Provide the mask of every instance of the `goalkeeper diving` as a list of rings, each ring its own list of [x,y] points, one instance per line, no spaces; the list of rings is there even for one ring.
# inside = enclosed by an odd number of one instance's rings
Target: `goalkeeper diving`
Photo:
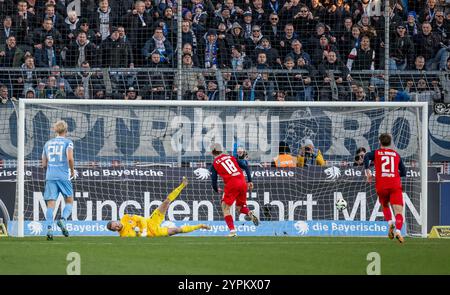
[[[171,202],[175,200],[188,183],[187,177],[183,177],[181,184],[171,192],[159,207],[153,211],[149,218],[141,217],[143,216],[125,214],[120,221],[110,221],[107,225],[108,230],[118,232],[120,237],[165,237],[183,233],[187,233],[201,229],[211,229],[208,225],[203,224],[193,225],[183,225],[185,226],[171,228],[167,227],[162,227],[161,224],[164,220],[167,211]]]

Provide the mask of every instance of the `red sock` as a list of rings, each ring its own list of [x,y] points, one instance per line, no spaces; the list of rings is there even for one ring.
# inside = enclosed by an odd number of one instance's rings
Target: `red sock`
[[[235,230],[235,229],[232,216],[230,215],[228,215],[224,217],[225,221],[227,225],[230,230],[231,232],[231,230]]]
[[[389,206],[385,206],[384,208],[383,206],[383,214],[386,221],[391,221],[392,219],[392,214]]]
[[[247,215],[248,214],[250,210],[249,211],[248,207],[244,206],[246,207],[242,207],[240,210],[240,213]]]
[[[396,229],[401,230],[401,229],[403,225],[403,218],[402,214],[396,214],[395,217],[396,221],[395,223]]]

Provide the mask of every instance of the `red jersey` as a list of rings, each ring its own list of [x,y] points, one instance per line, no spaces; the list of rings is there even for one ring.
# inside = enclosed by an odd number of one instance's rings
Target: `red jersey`
[[[378,149],[373,152],[373,158],[375,170],[375,176],[376,188],[377,190],[390,188],[394,189],[402,187],[401,182],[401,177],[406,169],[402,163],[400,155],[395,151],[391,149]]]
[[[224,182],[225,189],[229,183],[239,183],[237,184],[245,183],[245,178],[243,172],[235,158],[233,156],[225,154],[221,154],[214,159],[213,164],[214,169],[218,172],[216,173],[221,176]]]

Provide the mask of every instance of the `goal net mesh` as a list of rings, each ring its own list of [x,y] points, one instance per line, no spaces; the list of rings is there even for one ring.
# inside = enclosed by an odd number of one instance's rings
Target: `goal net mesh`
[[[212,160],[210,149],[211,143],[221,143],[231,154],[236,143],[247,150],[255,188],[248,196],[248,204],[262,222],[273,229],[272,234],[283,234],[279,221],[343,220],[366,221],[383,221],[382,210],[377,200],[374,183],[366,183],[362,166],[358,166],[355,159],[358,148],[363,147],[368,151],[378,148],[378,135],[387,132],[393,134],[394,146],[407,166],[408,176],[402,180],[405,200],[405,221],[407,233],[413,235],[421,233],[421,199],[420,170],[421,141],[420,126],[422,118],[419,108],[371,108],[360,105],[353,107],[254,107],[232,105],[224,107],[193,105],[189,106],[150,106],[126,104],[121,105],[77,105],[27,104],[25,112],[25,188],[24,213],[25,221],[44,221],[46,204],[43,199],[45,172],[40,166],[42,149],[46,141],[54,136],[51,127],[58,120],[65,120],[69,127],[68,137],[74,142],[75,167],[78,175],[73,182],[75,195],[71,220],[116,220],[126,213],[148,216],[181,181],[182,176],[187,176],[190,183],[177,200],[171,204],[165,219],[172,222],[187,221],[222,221],[221,196],[211,189],[209,170]],[[308,139],[314,143],[313,157],[320,153],[327,162],[323,167],[305,155],[307,165],[303,167],[274,167],[273,160],[278,156],[280,143],[285,141],[296,161]],[[347,200],[347,209],[339,212],[334,205],[338,197]],[[57,201],[55,213],[58,219],[65,203],[61,195]],[[237,223],[245,223],[244,217],[234,214]]]

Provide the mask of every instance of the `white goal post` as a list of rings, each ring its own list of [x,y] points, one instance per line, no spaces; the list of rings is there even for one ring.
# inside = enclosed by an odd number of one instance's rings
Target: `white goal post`
[[[82,100],[60,99],[51,100],[29,99],[20,99],[18,111],[17,152],[17,178],[16,205],[14,218],[17,222],[17,230],[13,234],[23,238],[25,229],[25,221],[29,219],[26,214],[32,214],[29,207],[32,202],[25,191],[38,189],[38,185],[33,183],[34,179],[28,179],[30,184],[26,185],[26,162],[40,160],[37,158],[27,159],[30,149],[27,145],[31,140],[35,142],[30,128],[41,128],[33,125],[29,120],[40,110],[51,109],[61,118],[61,112],[78,112],[83,115],[100,117],[99,113],[104,109],[102,115],[110,113],[112,120],[116,118],[127,118],[120,113],[121,109],[129,108],[140,112],[140,116],[137,124],[142,127],[161,123],[167,127],[164,132],[168,132],[169,120],[159,113],[167,108],[173,110],[169,115],[178,114],[175,124],[171,118],[172,145],[170,148],[174,150],[178,149],[174,167],[185,167],[186,163],[204,160],[210,163],[212,158],[204,151],[208,148],[205,143],[217,140],[222,140],[221,134],[228,136],[228,130],[216,129],[219,119],[223,118],[223,127],[233,123],[233,137],[240,132],[239,120],[234,117],[237,111],[246,110],[250,112],[254,110],[260,110],[261,117],[256,118],[256,122],[271,132],[267,131],[267,135],[249,125],[244,124],[242,128],[248,130],[242,133],[248,139],[247,146],[250,156],[256,155],[259,160],[254,162],[264,162],[260,159],[270,159],[274,156],[273,151],[275,145],[277,153],[279,141],[285,139],[285,134],[277,134],[279,126],[273,127],[276,119],[279,124],[286,124],[289,131],[296,132],[299,125],[297,121],[302,119],[307,115],[310,120],[320,120],[315,128],[308,126],[306,134],[314,134],[315,143],[322,151],[325,158],[329,157],[328,166],[338,166],[343,162],[351,163],[354,156],[352,150],[348,149],[348,154],[336,152],[336,143],[354,146],[358,145],[348,136],[352,133],[348,131],[345,139],[339,137],[339,128],[345,129],[346,124],[367,124],[364,129],[365,133],[355,134],[354,139],[371,137],[368,141],[374,149],[374,143],[383,130],[398,129],[399,147],[411,144],[417,145],[415,152],[408,154],[413,165],[417,164],[419,179],[410,185],[413,190],[417,191],[420,205],[420,221],[418,226],[410,229],[411,235],[427,237],[427,207],[428,123],[428,104],[424,102],[258,102],[210,101],[206,103],[201,101],[151,101],[103,100]],[[280,194],[285,196],[286,204],[292,205],[286,219],[294,221],[299,220],[296,211],[295,200],[291,201],[291,195],[295,193],[296,189],[288,188],[284,189],[281,184],[277,184],[273,189],[281,190]],[[190,146],[198,145],[202,151],[201,157],[185,147],[186,135],[191,130],[202,135],[201,142],[189,142]],[[267,153],[259,158],[260,153],[252,150],[252,135],[257,145],[262,141],[261,136],[267,143]],[[306,185],[311,194],[319,194],[325,188],[309,183],[294,183],[290,180],[294,187]],[[332,219],[334,213],[321,207],[317,212],[318,219]],[[400,121],[406,112],[411,115],[410,121],[416,119],[416,122],[404,127]],[[129,139],[114,135],[119,141],[124,150],[131,149]],[[345,188],[346,185],[356,181],[349,178],[345,180],[334,180],[333,185]],[[207,109],[212,113],[222,112],[221,118],[212,116],[208,119],[204,117],[202,111]],[[95,141],[86,141],[86,149],[81,152],[87,154],[94,149]],[[193,115],[198,116],[188,122],[186,116],[181,115],[182,110],[189,110]],[[121,200],[126,200],[128,196],[122,188],[117,190],[117,194]],[[138,193],[143,187],[131,184],[129,188],[131,193]],[[367,184],[360,182],[358,186],[352,189],[351,193],[360,192]],[[298,154],[301,143],[295,140],[300,138],[298,134],[294,137],[294,144],[299,144],[292,149]],[[276,110],[281,116],[272,116],[269,120],[266,114],[272,110]],[[263,211],[269,203],[268,197],[259,203],[264,203],[259,210]],[[196,189],[198,194],[210,194],[202,186]],[[98,113],[89,114],[85,107],[97,109]],[[161,137],[167,135],[154,135],[155,131],[148,131],[147,136]],[[311,220],[310,213],[307,208],[304,219]],[[226,147],[232,146],[233,142],[229,143],[231,139],[227,137]],[[199,130],[195,130],[199,119],[202,123]],[[386,129],[374,129],[373,125],[382,126]],[[346,219],[350,215],[355,216],[354,212],[344,214]],[[326,202],[330,203],[334,201],[327,195]],[[363,112],[368,112],[373,116],[369,119]],[[100,194],[107,195],[108,191],[102,191],[98,188]],[[35,146],[33,150],[42,150],[42,146]],[[169,192],[169,187],[167,190],[161,191],[161,196]],[[77,150],[75,150],[75,162],[77,166]],[[411,135],[406,138],[405,129]],[[131,158],[127,158],[123,162],[135,160]],[[229,123],[226,118],[232,118],[233,122]],[[86,157],[85,162],[89,162],[92,158]],[[336,128],[333,122],[340,122]],[[214,214],[221,209],[214,208]],[[371,202],[375,203],[375,198],[371,197]],[[153,121],[151,121],[152,116],[158,117]],[[304,201],[303,205],[307,207],[308,203]],[[332,122],[326,124],[321,122],[323,117],[323,122]],[[163,146],[171,143],[163,142]],[[179,144],[172,144],[178,140]],[[270,182],[263,185],[270,186]],[[351,123],[353,117],[356,121]],[[112,108],[111,113],[107,108]],[[147,111],[149,116],[144,116]],[[250,162],[255,158],[250,157]],[[310,173],[322,173],[322,171]],[[96,184],[90,184],[93,188]],[[285,220],[281,216],[279,220]],[[28,111],[35,109],[32,113]],[[409,129],[413,127],[418,130]],[[257,181],[254,188],[257,188]],[[89,127],[93,127],[94,122]],[[166,155],[161,157],[170,157]],[[255,134],[251,133],[256,130]],[[146,162],[141,159],[142,163]]]

